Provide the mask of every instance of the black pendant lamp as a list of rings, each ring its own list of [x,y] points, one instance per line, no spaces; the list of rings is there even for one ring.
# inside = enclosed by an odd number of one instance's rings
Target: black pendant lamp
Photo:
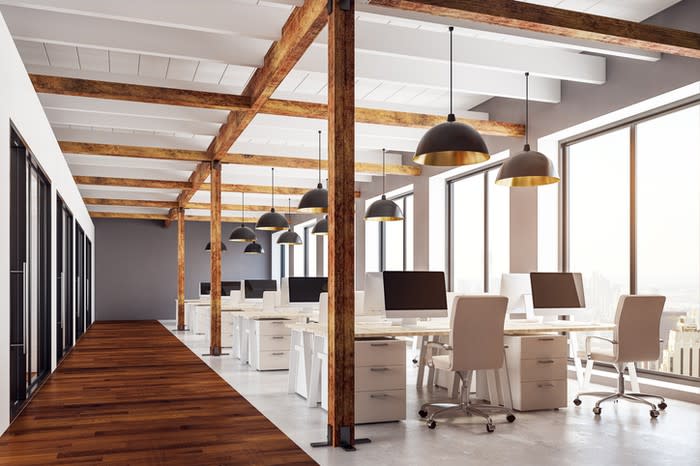
[[[381,199],[372,203],[366,211],[364,219],[367,221],[400,221],[404,218],[401,210],[397,204],[394,201],[386,199],[385,192],[385,149],[382,149],[383,160],[382,167],[382,194]]]
[[[205,247],[205,251],[207,252],[211,252],[211,242],[208,242]],[[227,247],[226,247],[225,243],[221,242],[221,251],[223,252],[227,251]]]
[[[319,141],[318,152],[318,172],[319,178],[317,187],[305,193],[300,201],[298,208],[299,211],[305,213],[328,213],[328,193],[327,189],[324,189],[321,180],[321,132],[319,129],[318,134]]]
[[[468,165],[487,161],[490,157],[486,144],[480,134],[472,127],[463,123],[457,122],[453,110],[453,79],[452,36],[454,27],[450,26],[450,98],[450,111],[446,122],[437,125],[426,132],[418,144],[413,161],[420,164],[436,166],[449,166]]]
[[[280,235],[277,241],[278,244],[286,244],[291,246],[303,244],[301,237],[292,229],[291,222],[290,222],[288,230]],[[291,199],[289,199],[288,215],[291,220]]]
[[[275,211],[274,204],[274,168],[272,168],[272,206],[270,211],[259,218],[255,228],[258,230],[275,231],[281,231],[289,228],[289,224],[285,218],[285,217]]]
[[[328,215],[327,215],[322,219],[317,221],[313,228],[312,227],[311,233],[314,235],[328,235]]]
[[[262,246],[255,241],[252,241],[252,242],[248,244],[244,250],[245,255],[246,254],[263,254],[264,250]]]
[[[503,164],[499,170],[495,183],[500,185],[512,187],[533,187],[556,183],[560,180],[551,160],[543,154],[537,151],[531,151],[529,143],[529,73],[526,72],[526,122],[525,126],[526,134],[526,139],[523,152],[507,159]]]
[[[241,216],[241,226],[237,227],[230,235],[229,241],[236,242],[251,242],[256,240],[255,232],[244,224],[245,212],[245,208],[244,193],[242,193]]]

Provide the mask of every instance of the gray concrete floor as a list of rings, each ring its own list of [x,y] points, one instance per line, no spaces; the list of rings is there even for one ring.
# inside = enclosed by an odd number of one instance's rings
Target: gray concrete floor
[[[503,416],[495,416],[496,432],[488,434],[482,419],[462,418],[440,422],[435,430],[429,430],[416,414],[422,402],[445,399],[446,390],[418,390],[415,386],[416,369],[409,362],[407,374],[407,420],[403,422],[357,426],[356,437],[370,437],[372,444],[358,445],[357,451],[348,453],[335,448],[310,448],[310,442],[324,440],[327,414],[319,408],[309,408],[301,397],[287,393],[287,371],[258,372],[230,356],[202,357],[209,349],[204,337],[185,332],[174,332],[176,336],[225,380],[311,456],[322,465],[384,465],[394,463],[405,465],[505,464],[522,465],[700,465],[700,405],[668,400],[669,408],[653,421],[644,406],[625,402],[603,405],[603,416],[595,417],[591,411],[594,400],[587,397],[579,408],[573,406],[555,411],[516,413],[517,420],[509,425]],[[569,399],[573,399],[575,384],[570,380]],[[164,325],[172,331],[174,322],[164,321]],[[596,389],[609,390],[604,387],[591,387]]]

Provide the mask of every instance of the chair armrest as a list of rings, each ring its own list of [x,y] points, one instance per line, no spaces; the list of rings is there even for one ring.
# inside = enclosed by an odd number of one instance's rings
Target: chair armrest
[[[431,341],[426,343],[426,347],[433,347],[449,351],[453,349],[449,344]]]
[[[585,342],[585,349],[587,357],[590,359],[591,353],[591,340],[596,339],[600,340],[605,341],[612,344],[617,346],[618,342],[608,338],[597,336],[587,336]]]

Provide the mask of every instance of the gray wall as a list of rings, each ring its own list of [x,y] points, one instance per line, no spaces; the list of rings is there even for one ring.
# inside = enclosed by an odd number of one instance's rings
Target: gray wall
[[[96,235],[95,268],[95,311],[97,320],[172,319],[175,312],[174,301],[177,297],[177,226],[163,228],[162,222],[141,220],[94,219]],[[226,241],[227,251],[222,254],[222,280],[269,278],[271,274],[270,253],[270,233],[257,231],[258,239],[266,251],[262,256],[242,254],[245,245]],[[186,247],[186,298],[198,297],[198,285],[200,281],[210,281],[210,259],[203,246],[209,241],[210,230],[208,222],[187,222],[185,231]],[[222,235],[225,239],[238,224],[223,223]]]

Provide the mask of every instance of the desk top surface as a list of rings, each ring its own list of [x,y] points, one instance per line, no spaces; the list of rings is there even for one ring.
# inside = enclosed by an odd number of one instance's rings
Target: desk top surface
[[[377,322],[366,323],[358,321],[355,326],[355,336],[359,338],[367,337],[386,336],[395,337],[404,336],[408,337],[417,336],[444,336],[449,335],[449,323],[435,322],[422,323],[414,327],[410,326],[390,325],[389,323]],[[504,333],[511,336],[537,334],[567,332],[596,332],[611,331],[615,329],[615,324],[561,321],[540,323],[515,323],[507,321],[504,327]],[[327,327],[317,323],[290,323],[286,325],[293,330],[307,331],[322,336],[327,334]]]

